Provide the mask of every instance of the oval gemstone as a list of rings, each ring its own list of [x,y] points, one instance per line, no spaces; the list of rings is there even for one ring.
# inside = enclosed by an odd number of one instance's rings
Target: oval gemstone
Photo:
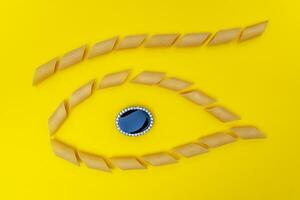
[[[121,132],[126,134],[127,135],[131,135],[133,136],[138,135],[142,135],[139,133],[143,133],[150,129],[152,124],[152,117],[150,113],[146,110],[143,108],[138,107],[134,107],[132,108],[128,108],[121,112],[121,113],[118,117],[117,122],[118,128]]]

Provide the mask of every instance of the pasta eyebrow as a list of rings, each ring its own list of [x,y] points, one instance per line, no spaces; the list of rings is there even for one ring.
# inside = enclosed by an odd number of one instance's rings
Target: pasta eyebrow
[[[142,34],[138,35],[130,35],[123,38],[116,47],[116,50],[127,49],[137,48],[142,45],[142,44],[145,40],[147,36],[147,34]]]
[[[215,148],[235,142],[239,139],[258,139],[265,138],[265,134],[256,127],[252,125],[234,126],[224,131],[209,134],[189,143],[177,146],[167,151],[151,153],[139,156],[125,155],[114,157],[107,157],[80,150],[57,139],[55,139],[55,134],[64,122],[68,116],[68,108],[73,108],[96,92],[102,90],[93,90],[92,85],[96,84],[96,80],[92,80],[73,92],[69,100],[64,100],[56,109],[50,117],[48,121],[48,127],[50,134],[51,145],[55,155],[74,164],[79,166],[82,161],[88,168],[109,172],[115,167],[123,170],[146,169],[148,165],[157,166],[172,164],[176,163],[183,157],[188,158],[209,152],[209,148]],[[213,99],[197,89],[195,89],[178,94],[176,90],[172,90],[180,96],[189,100],[213,115],[220,121],[225,123],[234,120],[241,119],[237,116],[222,106],[215,105],[208,107],[207,106],[216,102],[216,99]],[[99,86],[101,89],[124,84],[127,80],[130,70],[123,70],[123,71],[111,73],[104,76],[100,82]],[[138,77],[139,79],[147,82],[149,86],[155,87],[159,86],[160,81],[165,77],[166,73],[160,72],[155,72],[145,71],[140,73],[134,78],[132,80],[128,80],[130,82]],[[179,78],[173,78],[177,80],[182,80]],[[146,80],[143,76],[147,76]],[[144,78],[140,79],[141,75]]]
[[[41,66],[36,69],[34,74],[32,84],[37,85],[51,76],[61,69],[65,69],[78,63],[86,59],[94,58],[111,52],[115,50],[137,48],[143,45],[147,48],[170,47],[172,46],[180,48],[187,47],[195,47],[204,45],[211,46],[228,43],[234,40],[236,40],[240,42],[257,37],[263,34],[269,21],[264,21],[245,27],[247,28],[239,28],[223,29],[215,33],[211,39],[208,38],[213,34],[209,32],[189,33],[183,34],[181,38],[179,34],[162,34],[150,35],[144,34],[128,35],[119,41],[119,35],[99,42],[95,44],[88,50],[86,44],[65,54],[59,59],[50,60],[50,61]]]
[[[57,64],[59,59],[57,58],[55,58],[42,65],[35,70],[35,74],[33,78],[32,85],[36,85],[46,79],[50,76],[55,73],[56,67]]]
[[[175,46],[178,47],[194,47],[203,45],[208,39],[211,35],[211,33],[207,32],[203,32],[201,33],[191,33],[185,34],[180,38],[176,41]]]
[[[146,41],[144,46],[147,48],[160,47],[169,47],[173,45],[178,37],[179,37],[179,34],[156,34],[158,35],[153,35]]]
[[[269,21],[262,21],[264,22],[260,22],[260,23],[249,26],[246,27],[242,32],[240,37],[240,41],[244,41],[247,40],[260,36],[265,30],[267,26],[268,22]]]
[[[87,54],[87,58],[90,59],[101,55],[106,54],[112,51],[118,39],[118,37],[113,37],[113,38],[96,43]]]
[[[78,63],[82,61],[83,59],[84,54],[86,49],[86,45],[84,45],[67,53],[59,60],[58,64],[57,69],[60,70],[64,69]]]
[[[213,46],[211,45],[216,45],[228,43],[238,38],[241,32],[241,29],[239,28],[235,28],[233,29],[227,29],[218,31],[209,42],[208,45]]]

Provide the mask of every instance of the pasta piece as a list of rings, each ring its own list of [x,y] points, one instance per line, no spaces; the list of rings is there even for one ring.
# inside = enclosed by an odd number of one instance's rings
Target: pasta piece
[[[118,37],[116,37],[103,41],[96,43],[90,50],[87,56],[87,58],[94,58],[94,57],[109,53],[110,52],[112,51],[117,41]]]
[[[123,84],[126,80],[130,73],[130,70],[125,70],[120,72],[108,74],[104,76],[99,85],[98,88],[99,89],[110,87],[111,87]]]
[[[65,104],[65,102],[62,102],[55,111],[49,119],[48,122],[48,128],[51,136],[52,135],[59,129],[59,128],[63,123],[67,117],[67,110]]]
[[[179,34],[157,34],[152,36],[146,41],[144,46],[147,48],[156,47],[168,47],[173,45],[176,40],[179,36]]]
[[[60,60],[57,67],[60,70],[64,69],[80,62],[83,60],[86,48],[86,45],[80,47],[69,52],[64,55]]]
[[[197,155],[202,154],[208,152],[208,149],[199,144],[195,143],[191,143],[183,145],[174,148],[173,151],[174,151],[179,154],[183,156],[188,158]]]
[[[269,21],[263,21],[263,22],[246,27],[242,32],[240,37],[240,41],[244,41],[250,39],[260,36],[265,30],[267,26],[268,22]]]
[[[51,142],[52,148],[55,155],[61,158],[74,164],[79,166],[80,164],[78,159],[77,158],[76,154],[76,150],[72,147],[62,142],[55,139],[52,139]]]
[[[231,128],[231,129],[235,135],[243,139],[252,139],[261,138],[265,138],[265,135],[259,130],[255,127],[253,126],[241,126],[239,127],[235,127]]]
[[[36,85],[44,80],[50,76],[55,73],[56,65],[58,61],[58,58],[54,58],[48,62],[38,67],[35,71],[34,77],[33,78],[32,85]]]
[[[150,154],[142,156],[142,159],[146,161],[148,163],[154,166],[158,166],[163,165],[172,164],[177,162],[177,159],[173,157],[173,156],[168,153],[163,152],[159,152],[159,153]]]
[[[208,112],[218,119],[223,122],[229,122],[233,121],[238,120],[241,118],[227,109],[221,106],[215,106],[211,108],[206,108],[207,113]]]
[[[165,73],[161,72],[155,72],[147,71],[143,71],[134,78],[131,82],[142,84],[153,85],[158,83],[165,77]]]
[[[200,46],[204,44],[207,40],[211,34],[212,33],[204,32],[202,33],[191,33],[183,35],[176,43],[176,47],[191,47]]]
[[[109,166],[105,160],[105,159],[99,156],[88,153],[83,152],[79,151],[78,150],[78,155],[82,162],[89,168],[93,169],[102,170],[107,172],[111,172],[111,170]]]
[[[115,158],[111,158],[112,163],[119,168],[123,170],[141,169],[145,169],[146,168],[138,159],[134,157],[113,157]]]
[[[238,37],[240,33],[240,28],[236,28],[232,29],[227,29],[218,31],[214,36],[209,42],[208,45],[214,45],[228,43],[238,38]]]
[[[93,80],[92,80],[78,89],[74,92],[73,93],[70,98],[69,103],[70,101],[70,108],[74,108],[74,107],[88,98],[92,93],[93,86],[95,81]]]
[[[142,34],[140,35],[134,35],[126,36],[123,40],[122,39],[119,43],[116,48],[116,49],[120,50],[121,49],[127,49],[136,48],[142,45],[142,44],[146,38],[147,36],[146,34]]]
[[[192,90],[192,91],[181,93],[182,96],[191,101],[194,103],[198,104],[199,105],[204,106],[215,102],[216,100],[211,97],[210,97],[202,92],[198,90]]]
[[[219,133],[215,133],[207,136],[205,136],[199,139],[199,142],[206,145],[211,148],[217,147],[234,142],[236,139],[232,136],[226,133],[220,132]]]
[[[190,86],[191,85],[193,84],[190,82],[175,78],[167,78],[163,80],[158,84],[161,87],[176,91],[182,90]]]

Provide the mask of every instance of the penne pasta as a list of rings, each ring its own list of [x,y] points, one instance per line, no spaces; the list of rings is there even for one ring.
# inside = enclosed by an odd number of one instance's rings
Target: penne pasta
[[[265,21],[246,27],[242,32],[239,40],[242,41],[243,41],[257,37],[261,35],[262,35],[262,34],[265,30],[267,26],[268,22],[269,21]]]
[[[56,65],[58,61],[58,58],[55,58],[37,68],[35,71],[33,78],[32,85],[36,85],[46,79],[50,76],[55,73]]]
[[[190,91],[181,93],[182,96],[187,99],[199,105],[203,106],[214,103],[216,100],[213,98],[209,96],[198,90],[194,90]]]
[[[226,133],[220,132],[219,133],[215,133],[207,136],[205,136],[199,139],[199,142],[206,145],[211,148],[217,147],[234,142],[236,139],[232,136]]]
[[[176,40],[179,36],[179,34],[156,34],[158,35],[153,35],[147,40],[146,41],[144,46],[147,48],[158,47],[168,47],[173,45]]]
[[[145,71],[144,71],[139,74],[133,79],[132,78],[131,82],[135,83],[151,85],[157,84],[165,77],[165,73],[161,72]]]
[[[65,102],[62,102],[51,116],[48,121],[48,127],[50,135],[53,135],[59,128],[63,123],[67,117],[67,111],[66,107]]]
[[[116,48],[117,50],[126,49],[136,48],[142,45],[142,44],[146,38],[147,36],[146,34],[143,34],[139,35],[132,35],[124,37],[123,40],[120,41]]]
[[[157,153],[144,155],[142,157],[143,161],[144,160],[148,163],[154,166],[158,166],[163,165],[172,164],[177,162],[177,159],[168,153],[162,152]]]
[[[65,54],[60,60],[57,67],[58,70],[61,70],[71,66],[80,62],[83,60],[86,48],[86,45],[84,45]]]
[[[76,154],[76,150],[72,147],[62,142],[55,139],[53,139],[51,140],[51,144],[54,154],[55,152],[55,155],[61,158],[74,164],[79,166],[80,164],[78,159],[77,158]]]
[[[209,42],[208,45],[213,46],[211,45],[216,45],[221,44],[228,43],[238,38],[240,34],[240,28],[235,28],[233,29],[227,29],[218,31]]]
[[[95,80],[91,80],[93,81],[90,81],[86,84],[81,87],[75,91],[73,93],[71,96],[69,101],[70,109],[74,108],[74,107],[82,102],[88,98],[92,93],[93,87]]]
[[[105,75],[98,85],[98,89],[100,89],[110,87],[116,86],[120,85],[124,83],[128,77],[130,73],[130,70],[126,70],[124,71],[118,72]]]
[[[265,138],[265,136],[260,130],[253,126],[241,126],[239,127],[235,127],[231,128],[231,129],[236,136],[243,139],[250,139]]]
[[[215,107],[207,108],[206,109],[207,113],[208,112],[219,120],[223,122],[229,122],[233,121],[238,120],[241,118],[227,109],[221,106],[213,106]]]
[[[80,159],[88,168],[100,170],[108,172],[111,172],[111,170],[109,166],[105,160],[105,159],[99,156],[88,153],[83,152],[79,151],[78,150],[78,155]]]
[[[113,164],[119,168],[123,170],[127,170],[140,169],[144,169],[146,168],[137,158],[133,157],[115,157],[110,159]]]
[[[188,158],[194,156],[205,153],[209,152],[208,151],[208,149],[201,145],[196,143],[188,143],[190,144],[186,144],[173,148],[173,151],[176,152],[176,153]]]
[[[178,39],[175,45],[177,47],[191,47],[200,46],[204,44],[207,40],[210,37],[211,33],[205,32],[201,33],[189,33],[182,36],[182,37]]]
[[[175,78],[171,77],[172,78],[167,78],[161,81],[158,85],[158,86],[172,90],[177,91],[185,89],[191,85],[193,84],[190,82]]]
[[[119,37],[113,37],[113,38],[96,43],[90,50],[87,56],[87,58],[94,58],[94,57],[109,53],[110,52],[113,50],[115,45],[116,45],[118,38]]]

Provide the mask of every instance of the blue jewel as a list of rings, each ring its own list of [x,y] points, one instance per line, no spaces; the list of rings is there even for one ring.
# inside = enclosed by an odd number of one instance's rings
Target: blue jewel
[[[142,135],[148,131],[152,126],[153,122],[153,118],[150,112],[146,109],[142,107],[130,107],[121,111],[118,116],[116,122],[117,127],[120,132],[128,136],[137,136]]]

